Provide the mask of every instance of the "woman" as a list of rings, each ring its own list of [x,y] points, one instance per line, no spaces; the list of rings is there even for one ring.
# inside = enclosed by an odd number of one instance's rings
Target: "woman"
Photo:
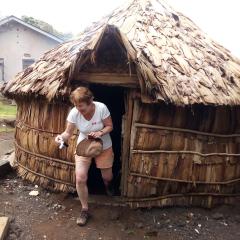
[[[113,177],[112,170],[114,155],[112,147],[112,141],[109,133],[113,130],[113,126],[109,110],[105,104],[100,102],[94,101],[92,92],[87,87],[79,87],[71,93],[70,99],[74,106],[69,113],[67,119],[67,125],[64,132],[56,137],[55,141],[59,144],[61,140],[67,141],[73,133],[75,126],[79,129],[80,133],[77,140],[77,144],[89,136],[96,138],[101,138],[103,142],[103,151],[95,159],[97,168],[100,168],[102,176],[107,193],[110,192],[109,186]],[[77,224],[81,226],[85,225],[89,219],[88,202],[88,189],[87,184],[88,172],[92,158],[88,157],[79,156],[75,154],[76,186],[77,191],[82,207],[79,219],[77,217]]]

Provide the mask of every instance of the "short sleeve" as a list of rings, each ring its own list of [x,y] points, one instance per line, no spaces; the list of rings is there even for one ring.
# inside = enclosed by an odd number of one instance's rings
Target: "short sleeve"
[[[67,121],[72,123],[76,124],[76,113],[74,108],[72,108],[68,114],[67,119]]]
[[[106,105],[104,103],[101,110],[101,118],[104,119],[105,119],[110,116],[110,112]]]

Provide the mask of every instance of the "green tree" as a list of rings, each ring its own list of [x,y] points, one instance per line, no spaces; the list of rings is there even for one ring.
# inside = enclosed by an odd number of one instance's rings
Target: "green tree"
[[[46,22],[35,18],[24,15],[21,17],[23,21],[36,27],[40,28],[40,29],[56,36],[64,40],[68,40],[72,38],[73,36],[74,35],[70,32],[63,33],[56,30],[53,26]]]

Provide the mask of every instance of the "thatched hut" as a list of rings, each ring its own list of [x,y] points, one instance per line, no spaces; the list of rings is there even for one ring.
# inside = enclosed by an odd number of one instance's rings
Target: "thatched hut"
[[[76,39],[62,44],[44,54],[40,60],[19,74],[4,87],[4,95],[16,100],[18,108],[15,138],[18,173],[24,178],[54,190],[67,191],[75,191],[75,180],[73,151],[76,140],[76,134],[71,140],[68,149],[59,150],[54,141],[55,135],[64,131],[67,114],[71,107],[68,97],[71,91],[79,85],[87,85],[94,92],[96,99],[107,104],[112,114],[114,126],[112,135],[115,154],[114,173],[119,182],[120,194],[128,204],[134,207],[181,205],[197,205],[210,207],[215,204],[232,202],[240,193],[240,61],[227,50],[212,40],[205,34],[188,18],[174,10],[161,0],[134,0],[121,7],[88,28]],[[91,179],[97,177],[96,169],[93,168]]]

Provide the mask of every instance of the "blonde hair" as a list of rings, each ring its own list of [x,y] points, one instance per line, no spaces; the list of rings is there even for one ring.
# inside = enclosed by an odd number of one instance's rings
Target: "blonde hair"
[[[82,102],[86,102],[87,104],[91,104],[90,103],[93,99],[93,93],[86,87],[80,87],[76,88],[71,94],[70,96],[70,100],[75,106],[78,103]]]

